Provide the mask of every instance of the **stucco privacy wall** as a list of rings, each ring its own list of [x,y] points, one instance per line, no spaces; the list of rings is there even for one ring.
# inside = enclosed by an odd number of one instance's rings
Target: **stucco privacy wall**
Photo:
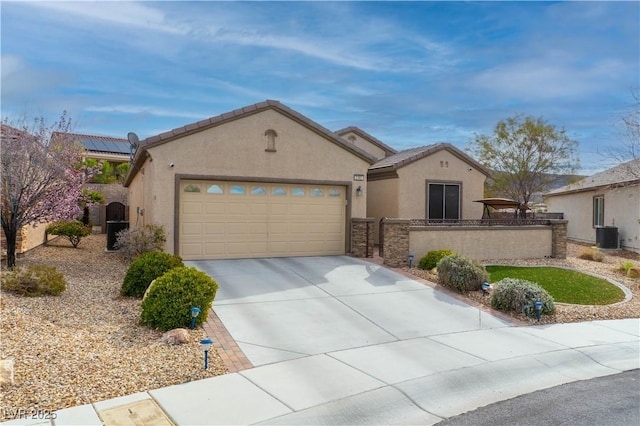
[[[400,179],[398,204],[399,208],[398,215],[390,217],[426,218],[426,199],[427,183],[457,183],[461,185],[461,219],[481,219],[483,206],[481,203],[476,203],[472,201],[483,197],[485,176],[482,172],[474,168],[447,150],[440,150],[418,161],[409,164],[397,170]]]
[[[410,227],[410,252],[414,254],[415,259],[419,259],[431,250],[447,249],[452,250],[467,257],[478,259],[511,259],[542,258],[552,256],[552,228],[548,226],[538,227],[466,227],[462,228],[448,227],[444,229],[439,229],[435,227]]]
[[[46,230],[48,224],[36,224],[35,226],[29,225],[24,226],[18,231],[16,239],[16,254],[22,254],[46,242],[47,241]],[[2,248],[2,252],[5,253],[7,247],[4,232],[0,232],[0,244]]]
[[[564,217],[568,222],[567,237],[573,240],[595,244],[596,240],[596,231],[593,225],[593,197],[604,195],[604,226],[618,226],[619,238],[622,243],[622,248],[640,252],[640,186],[634,185],[625,187],[605,189],[597,189],[580,192],[551,196],[546,199],[549,212],[564,212]]]
[[[150,155],[130,184],[130,206],[132,226],[135,221],[137,208],[144,208],[144,214],[137,224],[160,223],[164,225],[167,232],[166,252],[174,253],[175,232],[174,227],[176,180],[178,175],[191,179],[198,178],[214,179],[224,177],[240,180],[263,179],[323,182],[346,185],[353,184],[346,189],[352,192],[347,198],[349,202],[347,220],[351,217],[366,217],[367,188],[360,197],[353,194],[359,183],[365,186],[366,182],[353,182],[354,174],[366,175],[369,163],[328,140],[319,134],[275,110],[268,109],[234,120],[225,122],[214,127],[186,135],[175,140],[147,148]],[[264,133],[270,129],[276,131],[275,146],[276,152],[267,152],[267,137]]]

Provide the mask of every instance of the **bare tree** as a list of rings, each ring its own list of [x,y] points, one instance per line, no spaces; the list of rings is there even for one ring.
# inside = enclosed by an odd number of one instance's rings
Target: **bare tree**
[[[619,143],[614,146],[608,148],[603,155],[607,159],[612,161],[618,164],[623,163],[627,172],[632,176],[640,179],[640,90],[636,88],[630,92],[633,100],[630,106],[621,118],[619,124],[621,128],[621,134]]]
[[[78,202],[81,198],[83,182],[97,170],[82,166],[82,158],[83,148],[68,138],[50,139],[54,131],[66,133],[70,129],[71,121],[64,112],[60,119],[51,125],[47,125],[42,117],[30,121],[23,117],[16,125],[5,119],[1,126],[0,141],[2,148],[0,164],[2,190],[1,199],[1,225],[5,235],[7,255],[6,266],[11,269],[15,267],[16,260],[15,255],[17,236],[23,226],[74,218],[82,212]]]
[[[524,206],[530,202],[532,194],[546,191],[553,182],[558,178],[558,174],[574,174],[579,164],[576,154],[577,142],[568,137],[565,130],[559,130],[549,124],[542,118],[525,117],[517,116],[498,122],[492,136],[476,135],[468,150],[486,167],[493,171],[491,178],[493,194],[508,197],[520,202]]]

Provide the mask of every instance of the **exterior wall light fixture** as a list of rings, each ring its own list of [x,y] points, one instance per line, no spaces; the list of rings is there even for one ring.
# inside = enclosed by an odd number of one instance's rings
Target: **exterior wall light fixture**
[[[362,188],[360,187],[362,186],[358,186],[355,192],[356,192],[356,196],[358,197],[362,196],[363,192]]]

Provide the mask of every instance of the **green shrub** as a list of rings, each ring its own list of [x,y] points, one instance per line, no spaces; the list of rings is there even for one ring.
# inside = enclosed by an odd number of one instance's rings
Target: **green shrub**
[[[141,227],[132,229],[124,229],[116,234],[116,241],[114,245],[124,259],[128,261],[132,261],[143,253],[155,251],[162,252],[166,241],[165,231],[162,225],[147,224]]]
[[[581,253],[577,256],[581,259],[594,261],[598,262],[602,262],[604,259],[604,255],[600,250],[598,247],[590,247],[581,251]]]
[[[206,321],[208,313],[216,294],[218,287],[217,283],[205,273],[191,267],[178,267],[170,270],[156,280],[150,288],[148,293],[142,302],[141,320],[143,324],[164,330],[190,326],[191,320],[190,307],[197,307],[202,310],[195,323],[200,324]]]
[[[31,265],[26,268],[19,268],[13,271],[4,271],[2,275],[2,285],[3,289],[25,296],[34,297],[45,295],[58,295],[66,289],[66,282],[63,274],[57,271],[55,267],[43,265]]]
[[[524,312],[530,316],[535,316],[534,302],[539,301],[543,303],[542,314],[552,314],[555,310],[554,300],[548,292],[538,284],[526,280],[510,278],[505,278],[492,285],[494,286],[491,297],[491,306],[496,309],[506,311],[512,311],[519,312],[526,306],[530,307]]]
[[[437,266],[439,281],[442,285],[460,293],[464,293],[470,291],[476,291],[481,289],[482,283],[488,280],[489,275],[484,267],[477,260],[468,258],[457,254],[452,254],[441,259]]]
[[[60,221],[52,223],[46,228],[46,232],[53,235],[63,236],[69,240],[74,248],[77,248],[80,242],[81,238],[85,237],[91,234],[91,226],[86,226],[82,223],[76,220],[71,221]]]
[[[142,254],[132,262],[127,271],[122,285],[120,295],[125,296],[142,297],[152,281],[171,269],[184,266],[181,257],[161,252],[148,252]]]
[[[451,250],[445,249],[437,250],[430,251],[420,259],[418,267],[424,270],[430,270],[436,267],[439,261],[443,258],[447,256],[455,254],[455,252]]]

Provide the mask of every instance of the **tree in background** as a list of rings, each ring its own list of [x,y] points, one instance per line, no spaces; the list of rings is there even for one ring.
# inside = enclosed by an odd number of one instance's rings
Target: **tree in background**
[[[48,126],[42,117],[30,120],[24,117],[15,123],[4,120],[1,127],[0,138],[2,144],[1,169],[1,225],[5,235],[7,244],[7,255],[6,264],[9,269],[14,269],[16,261],[15,254],[17,235],[23,226],[60,220],[72,219],[83,213],[80,204],[83,182],[99,171],[99,167],[89,167],[82,165],[83,147],[64,137],[52,141],[51,136],[54,131],[65,133],[70,129],[71,121],[64,112],[58,121]]]
[[[84,226],[89,226],[90,222],[90,217],[89,206],[97,204],[105,204],[105,199],[104,194],[98,191],[84,188],[81,193],[79,201],[78,201],[81,209],[83,210],[81,221]]]
[[[626,163],[628,172],[636,178],[640,178],[640,89],[635,88],[631,94],[633,100],[627,112],[622,116],[619,124],[622,128],[621,143],[608,149],[604,155],[607,159],[612,160],[616,163]]]
[[[574,174],[578,167],[579,161],[576,154],[577,142],[568,137],[565,130],[559,130],[549,124],[542,118],[516,116],[499,122],[490,136],[476,134],[468,150],[486,167],[493,171],[491,178],[493,195],[511,198],[527,206],[533,193],[544,192],[553,184],[560,174]]]

